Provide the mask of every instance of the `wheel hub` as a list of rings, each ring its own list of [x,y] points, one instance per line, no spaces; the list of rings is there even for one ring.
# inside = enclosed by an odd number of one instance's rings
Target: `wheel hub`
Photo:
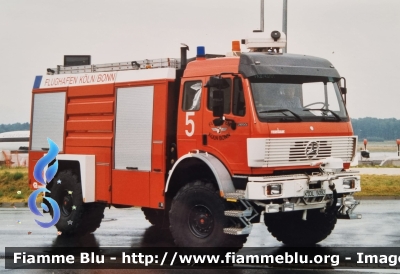
[[[194,235],[199,238],[205,238],[209,236],[212,232],[214,227],[214,220],[213,216],[211,212],[206,206],[202,205],[196,205],[191,209],[189,217],[189,222],[188,224],[190,229],[193,234]]]
[[[67,195],[63,197],[63,203],[62,201],[61,211],[64,216],[68,216],[72,213],[73,201],[71,194],[67,194]]]

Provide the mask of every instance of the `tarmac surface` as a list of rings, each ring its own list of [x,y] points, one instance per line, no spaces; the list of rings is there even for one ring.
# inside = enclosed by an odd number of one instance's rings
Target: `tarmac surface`
[[[9,204],[0,205],[0,272],[15,273],[149,273],[187,273],[187,269],[172,269],[98,270],[57,270],[25,270],[21,269],[5,270],[5,247],[66,247],[72,249],[82,247],[128,247],[132,248],[165,247],[175,247],[173,240],[169,232],[161,232],[150,225],[139,208],[117,209],[112,207],[106,209],[104,218],[100,228],[95,233],[79,238],[68,238],[58,235],[54,227],[46,229],[40,227],[33,221],[36,217],[23,203]],[[327,238],[319,243],[317,247],[330,248],[344,247],[349,248],[380,247],[400,247],[400,232],[397,227],[400,222],[400,201],[395,198],[382,200],[371,200],[362,196],[361,203],[354,212],[363,215],[362,219],[352,220],[338,220],[335,228]],[[255,254],[259,248],[280,248],[285,246],[271,235],[263,223],[255,224],[243,249],[238,252]],[[244,266],[235,265],[228,269],[207,269],[207,273],[266,273],[290,273],[309,273],[313,269],[294,269],[254,268],[248,269]],[[351,168],[363,174],[390,175],[400,175],[400,168],[372,168]],[[327,269],[322,273],[400,273],[394,269],[350,269],[331,270]],[[190,269],[190,273],[204,274],[204,270],[198,269]],[[46,213],[43,218],[37,219],[45,222],[50,220],[50,216]],[[316,270],[312,272],[319,272],[323,270]]]
[[[140,208],[117,209],[113,208],[105,210],[105,217],[100,228],[94,233],[81,238],[69,238],[58,236],[55,227],[45,229],[37,225],[34,220],[36,216],[32,214],[28,208],[0,208],[0,272],[5,271],[9,273],[27,273],[27,270],[5,270],[5,262],[4,257],[5,247],[67,247],[73,249],[79,247],[174,247],[173,238],[167,233],[162,233],[146,221]],[[338,247],[351,247],[355,248],[368,247],[400,247],[400,232],[397,227],[400,222],[400,200],[365,200],[354,211],[363,215],[362,219],[350,220],[338,220],[335,228],[329,236],[318,244],[319,247],[333,248]],[[264,223],[255,224],[243,250],[244,253],[256,252],[257,248],[279,248],[285,246],[270,235]],[[184,273],[184,270],[143,270],[96,270],[95,273],[130,273],[134,271],[144,273]],[[266,273],[261,269],[248,269],[243,266],[234,265],[229,271],[222,269],[214,272],[216,273]],[[29,273],[85,273],[89,270],[84,271],[56,270],[58,271],[29,270]],[[268,268],[268,273],[289,273],[284,269]],[[363,273],[373,271],[378,274],[389,270],[368,270],[364,269]],[[204,273],[197,269],[191,269],[190,273]],[[49,221],[51,217],[47,215],[40,221]],[[296,273],[309,273],[309,271],[298,269]],[[333,273],[334,270],[324,270],[324,273]],[[360,271],[351,268],[351,273]],[[336,271],[334,273],[340,273],[345,270]],[[206,273],[215,273],[211,270]],[[391,268],[389,273],[395,271]]]

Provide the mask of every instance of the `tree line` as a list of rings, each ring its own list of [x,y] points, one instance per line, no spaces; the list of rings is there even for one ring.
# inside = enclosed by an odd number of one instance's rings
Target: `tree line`
[[[390,118],[380,119],[376,118],[366,117],[367,118],[351,119],[353,128],[354,134],[357,135],[359,140],[366,139],[369,141],[378,141],[393,140],[400,139],[400,121],[394,118]]]
[[[400,120],[393,118],[389,118],[381,119],[375,118],[367,117],[365,118],[351,119],[352,124],[355,135],[358,135],[359,140],[366,139],[370,141],[378,141],[393,140],[400,139]],[[28,122],[26,123],[0,124],[0,133],[10,131],[29,130],[30,126]]]

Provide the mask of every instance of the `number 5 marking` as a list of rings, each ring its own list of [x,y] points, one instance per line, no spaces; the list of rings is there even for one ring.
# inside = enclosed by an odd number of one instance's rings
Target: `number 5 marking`
[[[195,114],[195,112],[186,112],[186,125],[191,125],[191,131],[185,130],[186,135],[189,137],[193,136],[195,129],[195,124],[193,120],[188,118],[190,117],[188,116],[194,116]]]

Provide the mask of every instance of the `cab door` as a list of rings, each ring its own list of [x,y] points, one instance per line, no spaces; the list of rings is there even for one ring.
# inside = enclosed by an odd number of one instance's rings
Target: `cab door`
[[[226,76],[225,78],[229,86],[223,89],[224,105],[224,121],[222,125],[215,125],[214,120],[219,117],[213,117],[213,93],[216,88],[212,87],[205,88],[206,97],[202,99],[205,105],[203,113],[203,125],[202,150],[207,151],[223,161],[230,171],[237,174],[248,172],[247,159],[247,141],[250,131],[249,123],[250,119],[250,114],[246,107],[246,100],[241,77]]]
[[[201,145],[202,133],[202,123],[203,119],[202,114],[203,105],[202,102],[204,90],[204,78],[196,78],[194,79],[185,79],[181,85],[181,94],[178,109],[177,144],[178,142],[178,158],[192,150],[199,150]]]

